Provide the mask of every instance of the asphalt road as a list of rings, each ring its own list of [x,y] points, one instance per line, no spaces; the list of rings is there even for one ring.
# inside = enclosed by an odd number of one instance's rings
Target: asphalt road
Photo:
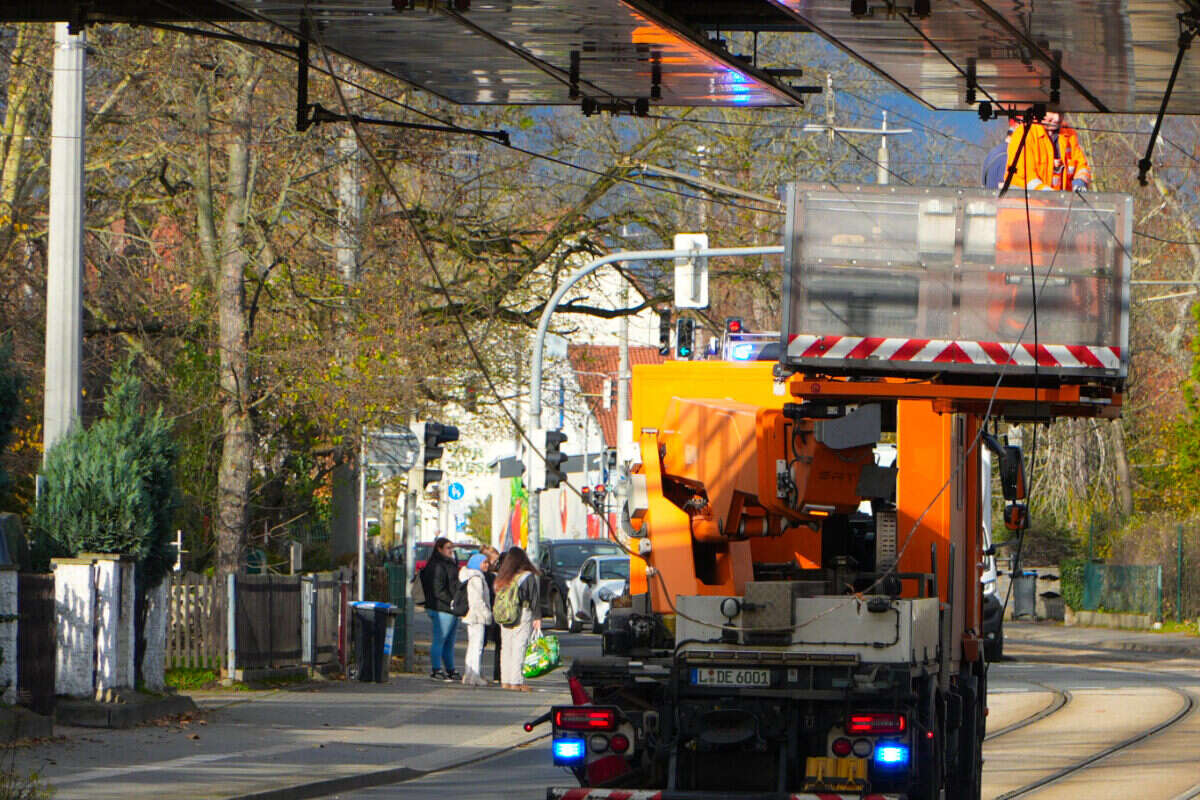
[[[1009,656],[990,670],[988,736],[985,744],[984,799],[1036,798],[1040,800],[1135,798],[1142,800],[1187,800],[1200,797],[1200,763],[1195,746],[1200,740],[1200,661],[1054,645],[1014,643],[1006,648]],[[548,785],[574,786],[570,774],[552,765],[544,741],[469,765],[398,784],[337,796],[371,800],[450,797],[460,800],[490,800],[497,797],[541,800]],[[567,656],[598,651],[598,638],[590,634],[569,635],[558,631]]]

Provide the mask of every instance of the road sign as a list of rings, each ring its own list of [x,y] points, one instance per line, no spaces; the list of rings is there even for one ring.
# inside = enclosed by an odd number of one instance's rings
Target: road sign
[[[457,501],[462,499],[465,494],[464,486],[458,482],[451,482],[447,488],[447,495],[449,499]]]
[[[416,463],[420,449],[420,443],[414,432],[404,425],[399,428],[367,432],[367,449],[366,460],[368,465],[379,472],[391,475],[400,474],[412,468]]]
[[[709,304],[708,291],[708,258],[694,256],[687,258],[679,258],[675,259],[674,303],[677,308],[707,308]],[[674,250],[688,250],[708,248],[708,236],[703,233],[681,233],[674,236]]]

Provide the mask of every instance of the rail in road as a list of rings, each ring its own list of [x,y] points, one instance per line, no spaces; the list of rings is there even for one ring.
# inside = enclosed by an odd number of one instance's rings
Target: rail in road
[[[1116,689],[1089,688],[1069,691],[1044,681],[1018,680],[1048,695],[1048,700],[1035,709],[989,733],[985,736],[984,796],[993,800],[1033,797],[1044,800],[1086,797],[1144,797],[1160,789],[1154,784],[1180,780],[1186,788],[1182,793],[1169,795],[1174,800],[1191,800],[1200,796],[1199,775],[1179,775],[1177,766],[1188,763],[1200,728],[1200,715],[1196,714],[1198,691],[1165,682],[1178,679],[1200,685],[1200,678],[1193,672],[1150,670],[1140,667],[1098,666],[1079,667],[1076,662],[1045,660],[1039,662],[1123,677],[1139,687]],[[1022,736],[1009,736],[1023,730]]]

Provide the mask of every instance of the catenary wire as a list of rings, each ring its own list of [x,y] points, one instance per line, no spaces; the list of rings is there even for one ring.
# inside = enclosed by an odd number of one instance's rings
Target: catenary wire
[[[310,68],[378,100],[391,104],[422,117],[454,129],[453,133],[475,137],[494,145],[543,161],[598,176],[608,176],[607,172],[509,143],[505,143],[466,129],[454,122],[396,99],[356,81],[335,74],[331,64],[327,62],[325,68],[310,63]],[[677,196],[690,200],[703,199],[708,202],[744,211],[782,215],[780,210],[768,207],[753,206],[722,199],[716,196],[719,192],[696,194],[633,179],[615,172],[610,178],[634,186]],[[162,4],[180,13],[188,13],[195,22],[207,24],[222,32],[237,35],[233,29],[202,18],[173,4],[166,0]],[[298,55],[273,49],[272,52],[295,63],[299,63]],[[276,22],[260,17],[261,22],[279,28]],[[355,112],[345,109],[345,113],[350,114]]]
[[[503,402],[491,374],[483,360],[476,344],[471,337],[459,310],[454,306],[452,315],[479,369],[502,412],[536,456],[546,459],[530,439],[529,434]],[[448,301],[451,296],[423,233],[409,214],[405,216],[442,294]],[[400,192],[359,129],[359,122],[351,117],[350,123],[357,139],[378,173],[398,202],[404,203]],[[903,547],[898,552],[896,564],[870,587],[876,587],[881,580],[896,569],[900,558],[907,549],[922,521],[962,468],[960,463],[914,523]],[[982,419],[988,419],[1009,364],[1014,363],[1012,357],[1030,323],[1031,318],[1036,314],[1036,286],[1034,296],[1034,308],[1010,354],[1008,360],[1003,364]],[[342,79],[334,73],[327,50],[316,35],[330,76],[344,112],[350,117],[350,109],[342,88]],[[655,573],[668,603],[676,614],[688,619],[687,615],[679,615],[661,572],[656,569]],[[645,557],[632,551],[621,542],[612,526],[611,520],[605,520],[611,539],[621,545],[629,554],[645,561]],[[802,627],[831,612],[856,600],[855,595],[849,595],[846,602],[795,626]],[[978,446],[985,425],[981,424],[967,453],[973,452]],[[565,483],[580,498],[581,494],[571,482]],[[304,13],[310,13],[306,5]],[[702,624],[702,620],[691,620]]]

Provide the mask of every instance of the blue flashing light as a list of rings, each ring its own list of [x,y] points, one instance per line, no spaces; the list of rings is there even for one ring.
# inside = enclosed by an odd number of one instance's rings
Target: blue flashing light
[[[579,763],[586,757],[586,741],[581,738],[559,738],[554,740],[552,746],[554,762],[557,765],[567,765]]]
[[[876,764],[885,767],[898,767],[907,765],[909,758],[909,748],[905,745],[893,743],[881,743],[876,747],[874,756]]]
[[[756,353],[756,348],[754,343],[745,342],[733,345],[730,351],[730,354],[733,360],[744,361],[754,360]]]

